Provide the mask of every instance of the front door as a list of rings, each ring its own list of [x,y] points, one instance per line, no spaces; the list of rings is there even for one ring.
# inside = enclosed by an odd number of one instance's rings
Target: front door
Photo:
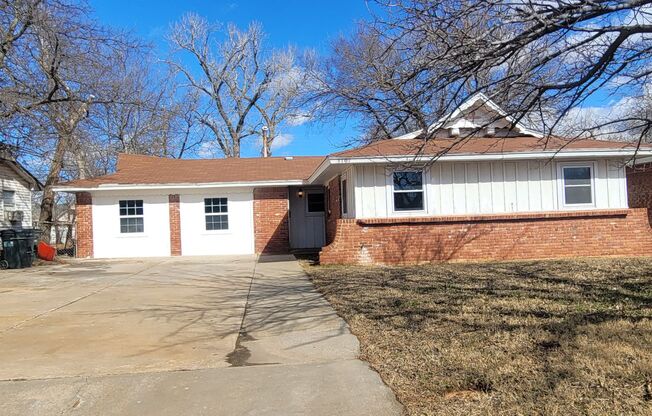
[[[324,187],[294,187],[290,189],[290,244],[292,249],[322,248],[325,244],[325,207],[326,205]]]

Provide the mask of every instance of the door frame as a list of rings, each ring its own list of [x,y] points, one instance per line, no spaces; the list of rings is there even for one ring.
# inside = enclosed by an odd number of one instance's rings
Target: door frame
[[[314,247],[296,247],[297,243],[293,237],[293,219],[296,219],[296,215],[300,215],[306,218],[313,217],[322,217],[324,221],[321,221],[321,229],[323,236],[324,246],[326,242],[326,213],[327,209],[326,192],[326,188],[323,186],[297,186],[289,187],[289,198],[288,196],[289,214],[288,228],[289,236],[289,244],[291,249],[301,250],[302,249],[321,248],[320,246]],[[324,195],[324,211],[321,213],[308,213],[308,194],[320,193]],[[299,198],[298,195],[296,198],[301,200],[300,208],[293,204],[294,197],[300,189],[303,191],[303,197]]]

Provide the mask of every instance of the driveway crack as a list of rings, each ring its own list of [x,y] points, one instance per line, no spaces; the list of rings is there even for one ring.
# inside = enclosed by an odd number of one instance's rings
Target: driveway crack
[[[131,278],[155,267],[161,264],[159,262],[158,264],[154,264],[139,271],[128,275],[94,291],[74,299],[64,304],[35,315],[16,324],[10,327],[0,330],[0,336],[8,332],[16,329],[32,321],[76,303],[99,293],[111,287],[113,287],[125,280]]]
[[[234,349],[231,353],[227,354],[227,361],[231,367],[238,367],[251,365],[247,362],[251,356],[251,354],[247,347],[243,345],[243,342],[256,340],[247,334],[245,327],[245,321],[249,307],[249,303],[256,272],[258,261],[258,257],[254,264],[254,266],[246,297],[245,305]]]

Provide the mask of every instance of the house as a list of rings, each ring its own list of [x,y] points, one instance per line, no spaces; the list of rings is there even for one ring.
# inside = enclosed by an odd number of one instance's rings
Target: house
[[[13,158],[11,148],[3,144],[0,148],[0,186],[2,194],[2,199],[0,202],[0,229],[32,228],[32,191],[43,191],[43,186],[39,180]]]
[[[61,184],[56,190],[76,193],[78,253],[80,257],[107,257],[284,253],[294,249],[319,248],[321,263],[407,263],[448,260],[514,259],[617,255],[652,255],[652,234],[647,215],[649,200],[642,198],[636,202],[647,206],[631,207],[628,201],[627,168],[637,162],[652,161],[652,147],[635,148],[632,144],[614,141],[546,139],[504,114],[500,108],[483,95],[476,95],[429,129],[427,141],[422,131],[321,157],[300,157],[202,160],[177,160],[135,155],[120,155],[115,174]],[[644,180],[640,187],[649,189],[652,185]]]

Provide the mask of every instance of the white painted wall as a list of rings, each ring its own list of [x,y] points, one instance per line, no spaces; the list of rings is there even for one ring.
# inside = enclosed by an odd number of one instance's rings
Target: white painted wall
[[[10,210],[23,211],[23,219],[19,226],[26,228],[32,228],[32,199],[31,191],[27,182],[22,179],[15,171],[0,160],[0,190],[10,190],[15,192],[15,202],[14,207]],[[2,201],[0,193],[0,228],[9,228],[17,225],[5,220],[5,211],[7,210]]]
[[[253,190],[249,188],[235,189],[215,188],[180,195],[181,233],[182,255],[220,255],[253,254],[255,250],[254,243],[253,204]],[[228,212],[229,230],[219,230],[207,231],[205,225],[204,198],[224,198],[228,198]]]
[[[436,163],[424,171],[425,190],[425,212],[394,212],[391,173],[391,166],[373,165],[356,165],[353,170],[355,189],[355,217],[360,218],[379,218],[396,216],[453,215],[548,211],[563,210],[560,200],[560,187],[558,163],[550,160],[540,161],[478,162],[455,163],[451,162]],[[627,208],[627,197],[625,168],[622,160],[595,160],[594,202],[593,209]]]
[[[93,222],[94,254],[95,258],[145,257],[170,256],[169,203],[168,195],[179,191],[164,191],[97,192],[93,193]],[[212,189],[193,190],[180,194],[180,214],[182,255],[217,255],[254,254],[253,207],[253,188],[214,188]],[[119,200],[142,199],[144,207],[144,233],[120,233]],[[219,198],[228,197],[229,230],[208,231],[205,228],[204,198]]]
[[[94,258],[143,257],[170,256],[169,214],[168,194],[160,194],[128,192],[119,194],[111,192],[92,193],[93,203],[92,210],[93,218]],[[144,227],[144,233],[120,233],[119,200],[138,199],[143,199]]]

